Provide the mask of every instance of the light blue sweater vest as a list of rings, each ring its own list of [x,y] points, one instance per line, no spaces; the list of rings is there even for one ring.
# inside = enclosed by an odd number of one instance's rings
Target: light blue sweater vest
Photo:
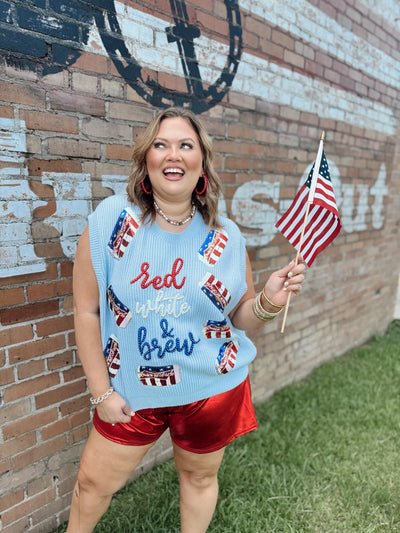
[[[244,332],[233,327],[228,315],[246,291],[245,272],[245,242],[237,226],[231,220],[221,217],[224,230],[209,231],[200,214],[196,213],[189,226],[179,234],[164,231],[156,224],[140,224],[139,210],[131,204],[125,196],[117,195],[104,199],[89,217],[90,249],[92,262],[99,286],[101,331],[105,355],[112,385],[134,410],[146,408],[182,405],[210,397],[236,387],[247,377],[249,364],[255,357],[256,349]]]

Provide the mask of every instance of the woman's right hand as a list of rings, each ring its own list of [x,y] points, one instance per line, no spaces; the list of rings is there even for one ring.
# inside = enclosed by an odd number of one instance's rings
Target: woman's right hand
[[[128,406],[126,402],[117,392],[113,391],[111,395],[107,399],[100,403],[96,407],[99,418],[105,422],[113,424],[120,423],[130,423],[131,417],[135,415],[135,412]]]

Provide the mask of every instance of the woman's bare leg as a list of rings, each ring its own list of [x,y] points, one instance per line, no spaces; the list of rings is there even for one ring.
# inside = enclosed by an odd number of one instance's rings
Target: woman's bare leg
[[[78,478],[73,493],[67,533],[90,533],[109,506],[113,494],[123,487],[135,469],[140,463],[152,444],[144,446],[128,446],[112,442],[102,436],[93,427],[82,455]]]
[[[174,444],[174,458],[179,473],[180,485],[180,502],[181,524],[181,533],[205,533],[208,527],[214,513],[218,497],[218,472],[224,453],[224,448],[214,452],[203,454],[198,454],[186,451]]]

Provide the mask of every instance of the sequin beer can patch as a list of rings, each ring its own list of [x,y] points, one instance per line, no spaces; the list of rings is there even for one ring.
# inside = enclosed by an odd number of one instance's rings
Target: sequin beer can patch
[[[199,283],[200,287],[203,292],[222,313],[226,306],[230,302],[231,296],[227,288],[211,273],[207,273],[203,280]]]
[[[122,303],[116,295],[110,284],[107,289],[107,300],[110,308],[114,315],[117,326],[121,328],[125,328],[128,324],[132,318],[132,314],[127,306]]]
[[[224,249],[227,243],[228,239],[226,233],[221,231],[211,230],[208,234],[204,242],[199,250],[199,257],[201,261],[209,265],[215,265],[221,256]]]
[[[132,210],[127,206],[120,214],[109,241],[108,244],[108,250],[114,257],[118,259],[122,258],[127,247],[138,229],[140,225],[138,218]]]
[[[230,341],[232,342],[227,342],[222,345],[219,351],[219,354],[216,361],[216,369],[219,374],[225,374],[234,368],[239,347],[238,343],[234,341]]]
[[[208,339],[215,338],[227,338],[231,337],[231,331],[229,326],[226,320],[220,321],[209,320],[202,325],[202,332],[204,337]]]
[[[120,362],[119,345],[118,340],[112,333],[109,338],[106,346],[104,352],[106,358],[106,362],[108,369],[109,374],[111,378],[115,378],[116,375],[120,367]]]
[[[139,366],[137,370],[138,378],[143,385],[150,386],[167,386],[179,384],[181,380],[180,369],[178,365],[168,365],[160,367],[150,366]]]

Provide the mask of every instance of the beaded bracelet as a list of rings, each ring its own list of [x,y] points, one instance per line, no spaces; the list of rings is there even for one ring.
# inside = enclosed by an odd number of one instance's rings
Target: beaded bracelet
[[[90,403],[93,405],[98,405],[109,397],[110,397],[114,390],[113,386],[112,388],[111,386],[103,395],[96,398],[91,397],[90,399]]]
[[[257,318],[265,322],[273,319],[281,313],[282,309],[275,313],[271,313],[266,311],[262,306],[261,299],[261,294],[263,293],[259,293],[257,297],[254,299],[253,304],[253,311]]]

